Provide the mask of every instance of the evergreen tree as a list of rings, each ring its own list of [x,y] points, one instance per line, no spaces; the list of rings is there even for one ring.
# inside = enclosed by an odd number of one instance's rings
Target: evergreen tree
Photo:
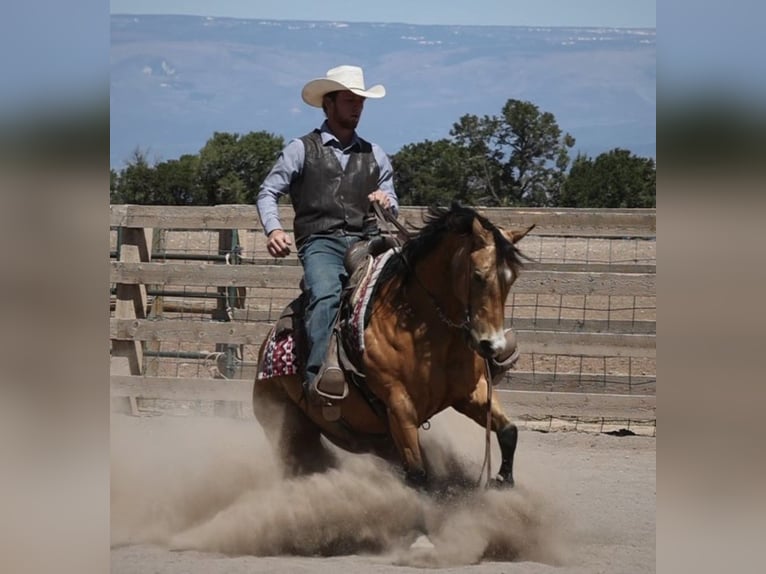
[[[254,203],[260,185],[270,169],[284,144],[282,138],[265,132],[252,132],[243,136],[217,131],[206,143],[198,155],[187,154],[175,159],[151,165],[146,151],[136,148],[123,171],[118,173],[113,170],[110,175],[110,202],[123,203],[163,205],[209,205],[239,203]]]
[[[454,199],[467,202],[470,196],[470,170],[468,166],[468,155],[466,149],[446,139],[435,141],[427,140],[419,143],[405,145],[391,159],[394,170],[394,182],[401,205],[417,205],[448,204]]]
[[[223,132],[215,132],[199,153],[199,175],[200,185],[207,195],[207,204],[254,203],[260,185],[270,169],[284,144],[283,138],[262,131],[250,133],[244,136]]]
[[[568,150],[576,141],[569,133],[562,133],[552,113],[542,112],[531,102],[509,99],[504,106],[500,117],[488,116],[481,118],[471,115],[464,116],[453,127],[450,133],[456,141],[473,152],[472,157],[482,158],[475,175],[481,181],[485,197],[495,205],[521,205],[544,206],[553,204],[565,179],[569,160]]]
[[[647,208],[656,207],[656,167],[653,159],[636,156],[627,150],[615,148],[609,152],[601,153],[594,161],[586,156],[577,156],[561,192],[560,205],[564,207],[599,208]]]
[[[164,199],[166,205],[204,205],[206,196],[200,184],[198,175],[199,165],[199,156],[187,154],[177,159],[160,163],[155,166],[155,179],[158,186],[158,192]]]
[[[114,192],[110,192],[110,199],[115,203],[128,203],[146,205],[165,205],[165,198],[160,193],[155,171],[148,161],[146,151],[136,148],[133,152],[125,167],[116,179]]]

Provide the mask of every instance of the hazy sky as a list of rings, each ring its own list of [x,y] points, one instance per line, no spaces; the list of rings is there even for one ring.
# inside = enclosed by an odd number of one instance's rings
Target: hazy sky
[[[581,26],[656,28],[656,0],[385,0],[381,2],[362,2],[356,0],[221,0],[214,2],[207,0],[110,0],[111,14],[178,14],[280,20],[315,20],[377,22],[398,22],[418,24],[508,25],[531,26]]]

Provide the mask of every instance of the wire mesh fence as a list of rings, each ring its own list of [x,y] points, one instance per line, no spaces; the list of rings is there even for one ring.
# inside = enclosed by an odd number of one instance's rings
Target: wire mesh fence
[[[656,336],[656,298],[654,294],[603,294],[596,291],[576,294],[551,292],[517,293],[512,290],[506,308],[507,325],[525,333],[604,334],[627,336],[627,342],[612,351],[602,349],[596,353],[568,352],[553,345],[555,352],[545,352],[545,344],[525,351],[524,337],[520,338],[521,358],[500,385],[504,388],[516,390],[656,395],[656,359],[653,352],[636,352],[631,337],[644,344]],[[170,319],[199,323],[235,321],[260,324],[266,329],[278,318],[284,307],[298,292],[297,281],[293,288],[169,285],[145,285],[147,319],[165,320]],[[519,246],[532,260],[528,268],[543,268],[555,273],[556,266],[587,274],[591,271],[621,275],[653,273],[656,267],[656,239],[629,237],[581,237],[530,235]],[[169,229],[156,231],[152,242],[151,261],[194,265],[248,265],[264,268],[285,267],[299,273],[299,263],[295,254],[278,261],[267,255],[263,233],[257,230],[224,231]],[[259,340],[246,344],[213,344],[180,339],[165,338],[145,341],[141,370],[148,375],[186,379],[201,378],[254,379]],[[639,420],[552,417],[527,417],[525,423],[532,428],[553,430],[574,425],[574,430],[610,429],[616,425],[627,429],[637,425],[643,428],[654,421]],[[113,260],[120,260],[120,228],[112,228],[110,235],[110,247]],[[147,401],[146,409],[157,404]]]

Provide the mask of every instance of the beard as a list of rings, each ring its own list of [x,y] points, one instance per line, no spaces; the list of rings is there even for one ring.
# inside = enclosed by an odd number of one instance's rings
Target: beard
[[[338,118],[338,122],[343,128],[355,130],[359,122],[359,118],[345,117],[347,118]]]

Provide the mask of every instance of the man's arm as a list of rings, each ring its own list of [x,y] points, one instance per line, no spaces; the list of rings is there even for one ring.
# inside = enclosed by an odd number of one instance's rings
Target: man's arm
[[[305,153],[303,142],[299,139],[294,139],[283,149],[271,170],[262,183],[256,202],[259,216],[264,232],[268,238],[267,249],[270,254],[275,257],[283,257],[289,254],[292,241],[285,231],[279,218],[278,201],[281,196],[288,192],[292,181],[301,173],[304,161]]]
[[[278,202],[279,198],[288,192],[291,183],[302,171],[305,155],[305,150],[302,140],[293,138],[281,152],[271,170],[261,185],[256,201],[259,216],[264,232],[268,236],[273,230],[284,229],[279,219]]]
[[[395,192],[393,180],[393,167],[387,155],[377,144],[372,144],[372,151],[380,170],[378,182],[378,189],[370,195],[370,201],[377,199],[384,207],[389,208],[393,212],[394,216],[398,216],[399,207],[398,198]],[[379,192],[383,192],[388,200],[387,206],[384,199],[374,197]]]

